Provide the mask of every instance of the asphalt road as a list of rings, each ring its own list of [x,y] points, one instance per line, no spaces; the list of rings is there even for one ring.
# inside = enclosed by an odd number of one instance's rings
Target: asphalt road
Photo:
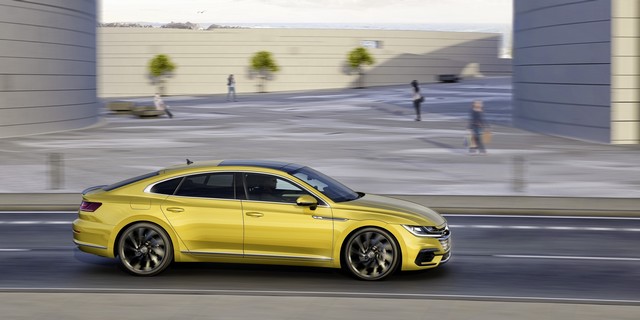
[[[383,282],[366,282],[353,280],[337,270],[290,267],[212,264],[176,264],[159,276],[151,278],[132,277],[120,270],[115,260],[97,257],[78,251],[72,243],[70,224],[75,217],[73,213],[5,213],[0,214],[0,291],[35,291],[39,290],[85,292],[134,292],[141,290],[151,292],[176,293],[345,297],[469,299],[511,301],[546,301],[604,303],[640,305],[640,246],[640,218],[488,216],[447,215],[452,230],[454,255],[451,262],[440,268],[428,271],[400,273]]]

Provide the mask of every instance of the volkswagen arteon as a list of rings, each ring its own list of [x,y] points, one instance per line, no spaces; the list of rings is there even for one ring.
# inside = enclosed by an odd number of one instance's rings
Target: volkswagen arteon
[[[137,276],[152,276],[164,271],[172,262],[205,262],[271,264],[340,268],[356,278],[364,280],[380,280],[399,270],[419,270],[437,267],[451,258],[451,236],[446,220],[437,212],[418,204],[394,198],[356,192],[324,174],[306,166],[277,161],[235,160],[194,162],[187,160],[187,164],[170,167],[109,185],[88,188],[83,193],[77,219],[73,223],[73,239],[81,251],[118,260],[125,271]]]

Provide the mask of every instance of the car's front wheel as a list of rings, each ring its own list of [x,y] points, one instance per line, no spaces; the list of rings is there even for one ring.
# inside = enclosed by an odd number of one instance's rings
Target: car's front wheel
[[[172,244],[168,235],[162,228],[154,224],[153,223],[137,223],[126,228],[118,242],[118,254],[121,265],[127,271],[132,274],[140,276],[151,276],[156,275],[166,269],[172,261],[173,257],[173,251]]]
[[[366,280],[379,280],[391,275],[399,263],[400,255],[398,245],[394,238],[386,231],[376,228],[364,228],[353,233],[347,240],[343,253],[343,267],[352,275],[359,279]]]

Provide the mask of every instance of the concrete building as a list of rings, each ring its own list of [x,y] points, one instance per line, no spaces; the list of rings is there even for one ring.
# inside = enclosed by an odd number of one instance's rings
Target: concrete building
[[[513,89],[514,125],[528,130],[613,144],[640,144],[640,1],[632,0],[514,0],[514,68]]]
[[[407,84],[414,79],[424,82],[435,82],[438,74],[458,74],[464,76],[495,75],[511,75],[511,60],[498,58],[501,38],[500,34],[484,33],[372,30],[280,29],[234,29],[192,30],[149,28],[99,28],[98,81],[99,97],[151,96],[156,89],[149,78],[148,61],[158,54],[168,55],[177,66],[172,77],[166,82],[166,95],[213,94],[226,92],[226,79],[229,74],[235,74],[238,93],[258,91],[258,80],[249,68],[251,58],[256,52],[264,50],[271,52],[281,68],[266,85],[267,92],[354,87],[358,81],[357,75],[350,73],[347,64],[348,52],[360,46],[366,47],[375,59],[376,64],[365,68],[364,86]]]
[[[96,92],[96,2],[92,0],[78,0],[70,1],[56,0],[44,2],[0,0],[0,137],[35,134],[86,127],[98,121],[98,105]]]

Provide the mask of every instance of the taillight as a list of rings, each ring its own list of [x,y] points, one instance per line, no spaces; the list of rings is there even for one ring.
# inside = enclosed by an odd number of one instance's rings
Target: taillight
[[[80,211],[91,212],[93,212],[99,208],[102,204],[103,203],[96,202],[82,201],[80,208]]]

